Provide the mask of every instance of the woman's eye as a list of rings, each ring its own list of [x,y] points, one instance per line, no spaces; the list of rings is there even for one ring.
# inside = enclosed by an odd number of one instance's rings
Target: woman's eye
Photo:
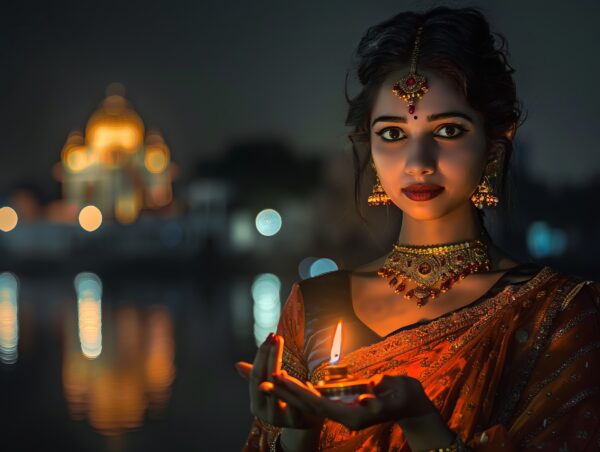
[[[403,138],[404,138],[404,134],[401,129],[400,129],[396,127],[387,127],[389,128],[385,128],[378,132],[376,132],[377,134],[378,135],[382,137],[384,141],[397,141]]]
[[[442,126],[438,129],[438,133],[442,131],[446,131],[438,135],[444,138],[455,138],[462,135],[462,134],[467,130],[462,127],[457,125],[447,124],[449,125],[444,125]]]

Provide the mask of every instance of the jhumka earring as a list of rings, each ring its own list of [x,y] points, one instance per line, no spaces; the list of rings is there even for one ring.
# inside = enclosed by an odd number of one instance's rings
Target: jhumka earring
[[[480,210],[486,207],[496,207],[499,203],[499,197],[494,192],[492,187],[494,182],[498,176],[498,172],[499,158],[489,163],[486,167],[482,180],[473,193],[471,197],[471,202]]]
[[[371,206],[389,205],[393,203],[387,194],[382,186],[377,173],[374,163],[371,160],[371,165],[375,173],[376,181],[372,189],[372,193],[368,196],[368,205]]]
[[[423,28],[424,27],[419,27],[416,35],[414,47],[410,62],[410,69],[408,74],[403,77],[393,85],[392,90],[394,94],[403,100],[408,103],[408,113],[412,115],[415,111],[415,102],[423,97],[423,96],[428,90],[428,86],[426,78],[422,75],[416,72],[416,68],[419,51],[420,38]]]

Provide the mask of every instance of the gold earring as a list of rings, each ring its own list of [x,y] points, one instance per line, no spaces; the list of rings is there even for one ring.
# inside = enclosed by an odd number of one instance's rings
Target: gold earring
[[[479,209],[483,209],[485,207],[496,207],[499,203],[499,199],[495,192],[494,194],[488,179],[487,176],[484,176],[483,180],[477,187],[471,198],[472,203]]]
[[[371,161],[371,165],[375,173],[376,178],[376,182],[373,187],[372,192],[368,198],[368,205],[371,206],[389,205],[393,203],[383,188],[381,184],[375,167],[373,161]]]

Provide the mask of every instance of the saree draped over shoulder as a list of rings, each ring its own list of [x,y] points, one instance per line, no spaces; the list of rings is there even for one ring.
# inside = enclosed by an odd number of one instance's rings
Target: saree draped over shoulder
[[[406,375],[417,378],[451,429],[456,431],[469,448],[479,451],[562,450],[577,451],[600,450],[600,283],[584,280],[533,264],[523,264],[510,270],[483,296],[460,309],[435,319],[406,326],[384,337],[378,336],[357,318],[352,308],[349,290],[349,272],[342,270],[294,283],[281,315],[278,332],[285,340],[283,366],[290,375],[315,383],[323,377],[323,370],[328,360],[334,329],[340,318],[344,323],[344,342],[341,360],[357,378],[368,378],[377,374]],[[327,419],[320,435],[320,450],[345,451],[411,451],[398,423],[379,424],[356,432]],[[255,417],[244,450],[268,450],[268,441],[280,430]]]

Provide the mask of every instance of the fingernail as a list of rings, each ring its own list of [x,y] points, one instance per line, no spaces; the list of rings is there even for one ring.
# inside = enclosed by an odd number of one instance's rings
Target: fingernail
[[[269,344],[273,344],[273,333],[269,333],[269,334],[266,339],[265,342],[267,342]]]

